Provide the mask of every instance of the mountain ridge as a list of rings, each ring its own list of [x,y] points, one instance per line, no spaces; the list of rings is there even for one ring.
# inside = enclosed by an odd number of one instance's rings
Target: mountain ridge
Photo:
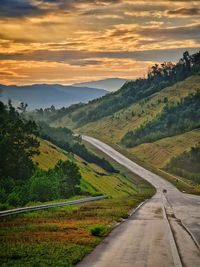
[[[127,79],[119,78],[115,77],[117,78],[109,78],[101,80],[95,80],[87,82],[77,83],[71,85],[76,86],[86,86],[99,89],[104,89],[111,92],[118,90],[123,84],[131,80]]]
[[[0,96],[3,101],[7,102],[10,98],[16,106],[19,102],[24,102],[28,104],[29,109],[44,108],[49,107],[53,105],[57,108],[61,108],[63,106],[68,106],[82,102],[85,103],[92,100],[103,96],[108,93],[106,90],[86,87],[64,86],[65,85],[55,84],[51,85],[47,84],[35,84],[31,85],[26,85],[22,86],[14,85],[0,85],[1,94]]]

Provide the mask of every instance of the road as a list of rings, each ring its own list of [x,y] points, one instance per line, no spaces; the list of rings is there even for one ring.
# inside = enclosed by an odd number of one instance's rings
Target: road
[[[166,267],[171,266],[200,267],[200,252],[199,248],[200,236],[200,197],[192,195],[184,194],[179,191],[171,184],[157,175],[145,169],[127,158],[106,144],[96,139],[84,135],[83,139],[99,149],[130,170],[151,183],[156,188],[157,192],[154,197],[146,202],[124,222],[112,231],[110,235],[104,239],[102,243],[96,247],[94,251],[83,259],[77,266],[80,267],[108,267],[112,266],[119,267]],[[163,189],[167,189],[167,193],[163,193]]]
[[[90,202],[99,200],[104,199],[107,197],[105,196],[98,196],[96,197],[91,197],[74,200],[63,202],[59,202],[46,204],[35,206],[19,208],[4,211],[0,211],[0,218],[27,212],[41,210],[58,207],[68,206],[73,205]]]

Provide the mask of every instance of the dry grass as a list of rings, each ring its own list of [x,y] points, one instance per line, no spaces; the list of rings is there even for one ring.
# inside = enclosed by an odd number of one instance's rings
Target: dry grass
[[[192,147],[198,144],[200,140],[200,130],[195,130],[193,131],[184,133],[176,136],[165,138],[162,139],[155,142],[151,143],[142,144],[136,147],[127,150],[133,154],[141,160],[146,161],[151,164],[159,168],[161,168],[165,166],[172,158],[188,150]]]
[[[39,151],[40,149],[40,154],[36,156],[34,156],[33,160],[37,165],[38,163],[39,167],[45,170],[48,170],[49,168],[53,168],[59,160],[63,160],[63,161],[68,159],[67,155],[63,153],[63,151],[56,146],[49,142],[44,140],[40,140],[40,144]]]

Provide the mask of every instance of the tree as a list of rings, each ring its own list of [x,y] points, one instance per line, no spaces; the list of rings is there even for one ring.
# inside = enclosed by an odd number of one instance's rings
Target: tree
[[[42,201],[42,202],[51,200],[55,199],[59,197],[59,196],[58,180],[55,173],[55,175],[51,175],[54,173],[50,172],[46,172],[41,170],[39,170],[31,177],[30,182],[30,187],[29,191],[30,195],[30,199],[34,201]]]
[[[64,198],[74,195],[75,195],[80,192],[80,184],[81,176],[78,166],[73,162],[68,160],[66,161],[60,161],[56,164],[55,169],[55,171],[59,172],[60,178],[60,191],[61,197],[65,197]]]
[[[34,165],[32,160],[32,156],[39,153],[38,146],[39,148],[39,142],[36,137],[38,133],[37,131],[37,127],[34,121],[29,121],[22,118],[12,105],[10,100],[6,106],[1,101],[0,104],[0,159],[0,177],[11,177],[15,179],[25,179],[31,176],[34,169]]]
[[[28,104],[23,102],[21,102],[17,108],[19,110],[23,113],[25,113],[28,106]]]

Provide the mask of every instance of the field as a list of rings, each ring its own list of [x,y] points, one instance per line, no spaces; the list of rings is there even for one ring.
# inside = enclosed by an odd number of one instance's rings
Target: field
[[[68,207],[55,208],[43,211],[37,211],[7,218],[0,221],[0,240],[1,244],[0,257],[0,266],[6,266],[23,267],[63,266],[68,267],[73,266],[87,254],[120,222],[127,217],[130,211],[143,200],[152,196],[155,191],[150,185],[132,174],[115,162],[112,162],[114,167],[119,169],[120,174],[111,174],[107,173],[99,167],[93,164],[88,164],[77,157],[72,158],[72,155],[64,154],[64,152],[46,141],[42,141],[40,148],[43,153],[35,158],[39,166],[45,169],[49,167],[53,167],[59,159],[65,159],[70,158],[76,161],[80,168],[83,177],[82,182],[82,188],[93,194],[99,193],[109,195],[109,199],[91,203]]]
[[[159,168],[161,168],[165,166],[171,159],[171,158],[176,156],[190,149],[190,147],[194,146],[199,143],[200,137],[200,130],[192,130],[194,131],[184,133],[176,136],[164,138],[155,142],[151,143],[148,143],[140,145],[134,148],[128,149],[128,151],[132,153],[141,160],[146,161],[147,161],[151,164]]]

